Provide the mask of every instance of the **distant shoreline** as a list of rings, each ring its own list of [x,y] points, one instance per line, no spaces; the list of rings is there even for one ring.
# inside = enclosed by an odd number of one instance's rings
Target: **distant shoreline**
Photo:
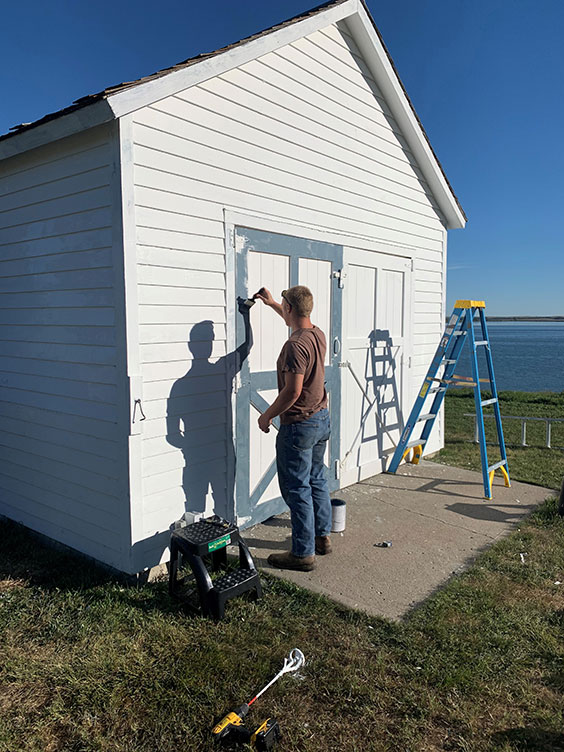
[[[548,322],[564,322],[564,316],[486,316],[486,320],[490,322],[537,322],[541,323]]]

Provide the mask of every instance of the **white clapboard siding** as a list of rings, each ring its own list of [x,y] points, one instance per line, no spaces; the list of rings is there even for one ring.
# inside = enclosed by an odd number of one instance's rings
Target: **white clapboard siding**
[[[223,212],[226,208],[350,237],[401,248],[401,255],[414,258],[412,316],[419,325],[411,331],[411,354],[427,352],[429,338],[437,337],[443,311],[444,275],[444,221],[429,188],[376,83],[346,29],[333,26],[133,113],[135,212],[138,262],[139,346],[146,418],[143,424],[143,530],[146,538],[163,531],[185,510],[186,494],[182,486],[185,465],[203,481],[224,472],[227,489],[227,450],[233,435],[230,416],[231,388],[227,382],[226,335],[225,275]],[[211,323],[214,329],[206,350],[188,347]],[[419,360],[411,368],[410,387],[416,382]]]
[[[359,206],[341,185],[322,184],[309,177],[309,170],[302,164],[298,173],[287,163],[284,170],[278,166],[281,161],[288,161],[284,155],[270,154],[270,165],[265,163],[266,155],[257,147],[247,147],[255,156],[240,156],[246,152],[245,145],[240,143],[236,154],[220,149],[217,144],[210,146],[190,141],[183,137],[171,136],[155,129],[139,126],[139,139],[143,146],[154,150],[157,158],[157,148],[167,148],[170,154],[182,160],[182,169],[194,176],[199,175],[208,180],[212,179],[221,185],[232,182],[235,174],[241,190],[286,203],[284,215],[288,219],[311,222],[322,219],[326,227],[337,231],[340,225],[346,233],[359,233],[359,227],[363,234],[373,235],[376,231],[388,242],[400,242],[399,222],[385,213],[379,212],[373,202],[372,208]],[[169,229],[200,234],[221,235],[222,223],[199,218],[190,219],[183,216],[142,209],[142,223],[157,227],[166,220],[171,223]],[[441,250],[442,232],[420,225],[418,214],[411,223],[405,223],[402,241],[433,250]],[[305,201],[302,207],[294,206],[296,186],[300,187]],[[164,165],[166,160],[159,155],[158,160]]]
[[[213,391],[222,391],[225,387],[225,367],[218,369],[214,369],[214,375],[209,375],[195,376],[185,379],[179,378],[174,392],[175,398],[185,397],[190,395],[203,394]],[[171,391],[175,381],[171,379],[147,382],[144,389],[144,400],[149,403],[151,400],[166,399],[171,395]]]
[[[144,364],[159,364],[176,361],[185,363],[188,368],[192,357],[185,342],[170,343],[164,343],[140,345],[140,355],[141,359]],[[213,340],[212,346],[211,359],[225,356],[226,352],[226,345],[225,341]]]
[[[101,464],[108,462],[111,469],[116,462],[116,448],[113,442],[98,438],[92,435],[77,434],[69,430],[63,430],[27,420],[10,418],[2,415],[2,430],[16,436],[41,442],[45,445],[68,448],[74,451],[81,451],[99,458]],[[116,473],[112,471],[112,477],[118,477]],[[95,462],[89,457],[88,462]]]
[[[360,146],[357,140],[348,139],[342,132],[329,128],[325,122],[317,124],[312,133],[312,122],[297,113],[292,112],[290,117],[285,109],[275,101],[266,103],[258,95],[220,77],[209,81],[192,91],[176,96],[193,107],[187,109],[183,117],[188,118],[199,109],[211,112],[218,111],[212,127],[221,132],[225,122],[232,121],[235,125],[240,120],[250,127],[247,137],[257,137],[267,145],[274,137],[284,142],[291,154],[304,156],[300,144],[309,152],[309,162],[323,166],[330,171],[338,170],[356,179],[361,183],[373,184],[374,167],[378,167],[390,152],[400,155],[402,150],[398,143],[382,142],[383,152],[367,144]],[[424,212],[430,197],[422,201],[420,188],[416,185],[410,187],[403,185],[401,189],[396,187],[397,177],[392,171],[389,178],[384,177],[377,181],[377,186],[396,196],[399,203],[412,202],[419,205],[419,210]],[[176,98],[170,98],[154,105],[154,109],[176,111]],[[292,139],[298,132],[300,140],[297,146]],[[252,85],[255,81],[249,76],[248,83]],[[372,130],[372,143],[376,143]],[[223,112],[226,120],[220,118]]]
[[[65,235],[59,235],[35,238],[13,242],[8,245],[1,246],[1,258],[6,261],[13,259],[23,259],[29,257],[35,257],[44,255],[49,256],[53,254],[75,253],[110,247],[112,240],[110,227],[105,228],[71,232]]]
[[[214,254],[199,252],[191,252],[184,250],[169,249],[160,247],[156,248],[148,246],[140,246],[138,254],[138,258],[139,262],[152,266],[158,266],[169,267],[178,269],[197,270],[205,269],[209,271],[218,271],[223,273],[225,269],[224,256],[219,254]]]
[[[86,422],[83,417],[46,409],[43,405],[37,408],[32,405],[26,405],[0,400],[0,416],[24,421],[31,426],[38,425],[58,429],[62,431],[67,431],[72,438],[79,442],[85,434],[95,437],[106,443],[115,456],[115,450],[112,443],[117,441],[115,424],[99,419],[90,419]]]
[[[66,509],[61,510],[55,507],[53,503],[43,504],[35,500],[35,492],[32,487],[27,488],[28,495],[18,494],[11,484],[0,485],[3,496],[9,497],[10,502],[5,504],[4,509],[5,516],[18,520],[22,509],[26,508],[26,523],[28,527],[40,531],[51,538],[59,541],[63,533],[65,545],[72,547],[96,559],[117,567],[121,566],[121,562],[116,553],[119,549],[120,541],[120,534],[113,529],[106,529],[91,523],[81,517],[72,517]],[[70,503],[67,508],[74,508],[75,504]],[[56,494],[48,500],[59,498]]]
[[[190,334],[190,328],[183,324],[168,324],[164,327],[159,324],[150,324],[148,325],[143,325],[139,327],[139,340],[141,344],[161,343],[168,342],[172,343],[185,342]],[[219,340],[225,340],[225,324],[214,324],[215,338]]]
[[[127,569],[127,509],[123,509],[126,467],[117,422],[120,381],[118,370],[113,226],[113,158],[112,131],[101,127],[1,162],[0,170],[0,513],[114,566]]]
[[[287,173],[290,166],[295,174],[307,173],[307,182],[302,174],[303,190],[308,190],[312,196],[324,192],[325,187],[334,188],[336,178],[346,192],[341,201],[354,209],[368,208],[380,221],[397,219],[409,221],[423,228],[429,228],[436,232],[436,216],[432,208],[411,202],[409,209],[396,206],[388,193],[378,190],[379,201],[372,190],[368,198],[363,191],[370,184],[367,180],[370,176],[360,172],[356,176],[347,164],[339,165],[339,171],[335,170],[335,162],[328,157],[313,160],[307,148],[300,144],[294,144],[250,127],[248,123],[238,123],[226,118],[219,118],[216,131],[198,123],[205,111],[198,112],[190,103],[177,99],[160,103],[161,110],[153,109],[151,113],[151,126],[158,130],[171,126],[171,115],[163,109],[180,111],[184,117],[175,117],[178,122],[174,124],[182,139],[198,146],[206,143],[213,152],[213,157],[220,166],[222,161],[217,155],[217,135],[221,134],[223,147],[236,152],[250,163],[261,162],[268,158],[272,164],[280,164],[284,174],[280,178],[280,185],[288,185]],[[185,159],[190,157],[184,143],[177,142],[174,146]],[[142,141],[150,147],[154,141],[149,133]],[[174,186],[182,186],[179,180],[169,181],[169,191]],[[210,194],[208,203],[212,205],[218,199]],[[175,203],[180,208],[181,202],[177,194]],[[170,196],[165,194],[169,204],[173,203]],[[203,209],[199,208],[200,216],[205,216]],[[284,157],[278,156],[283,147]],[[206,156],[201,150],[198,156]]]
[[[140,309],[140,324],[151,324],[155,325],[166,324],[194,324],[202,320],[211,320],[217,323],[225,323],[225,306],[203,306],[187,305],[173,306],[143,305]]]
[[[196,431],[221,424],[225,428],[225,412],[223,407],[212,409],[197,409],[190,414],[190,425]],[[167,434],[167,425],[165,416],[162,414],[154,417],[148,416],[144,424],[144,430],[143,434],[145,442],[156,438],[164,440]],[[200,402],[199,408],[204,407]]]
[[[209,425],[209,415],[206,419],[207,424],[203,427],[193,431],[186,438],[184,445],[185,448],[190,450],[198,446],[204,446],[214,442],[219,442],[225,440],[225,429],[223,416],[220,417],[220,421],[215,425]],[[157,437],[153,439],[146,439],[143,443],[143,457],[154,457],[165,454],[177,454],[176,448],[166,441],[166,437]]]

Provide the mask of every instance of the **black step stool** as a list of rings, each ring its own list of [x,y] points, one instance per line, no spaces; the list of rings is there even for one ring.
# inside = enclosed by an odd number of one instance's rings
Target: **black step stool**
[[[180,598],[180,583],[177,578],[180,554],[184,557],[191,567],[196,583],[202,613],[217,620],[223,619],[226,601],[249,590],[255,590],[254,599],[262,597],[262,592],[259,576],[248,548],[240,536],[238,526],[214,516],[173,531],[170,544],[171,557],[169,575],[169,592],[172,597]],[[211,571],[216,572],[227,569],[227,545],[238,543],[239,553],[239,568],[228,570],[213,582],[203,557],[211,561]]]

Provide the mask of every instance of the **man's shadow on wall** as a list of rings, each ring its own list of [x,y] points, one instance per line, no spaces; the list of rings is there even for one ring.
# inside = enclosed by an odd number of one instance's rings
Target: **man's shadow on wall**
[[[174,383],[167,401],[167,442],[182,451],[185,463],[182,478],[186,512],[201,513],[212,511],[219,516],[231,520],[235,520],[234,495],[235,461],[231,399],[234,379],[248,356],[253,343],[252,332],[248,307],[239,299],[238,304],[239,314],[243,316],[245,335],[245,340],[236,350],[214,361],[212,357],[215,334],[213,321],[206,320],[195,324],[190,331],[188,345],[192,358],[188,372]],[[212,510],[206,509],[210,491],[213,501]]]

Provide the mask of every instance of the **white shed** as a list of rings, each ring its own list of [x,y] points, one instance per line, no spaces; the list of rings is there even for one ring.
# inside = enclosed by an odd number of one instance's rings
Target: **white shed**
[[[257,411],[273,397],[275,358],[287,332],[282,321],[258,305],[251,310],[254,344],[247,359],[239,357],[246,333],[235,300],[265,284],[276,294],[294,283],[308,284],[315,294],[314,321],[325,330],[330,346],[326,366],[333,429],[328,466],[333,490],[381,471],[428,366],[444,325],[447,229],[464,227],[465,218],[396,72],[395,68],[363,0],[337,0],[217,52],[199,56],[140,80],[110,88],[0,138],[0,278],[2,330],[0,360],[0,513],[120,570],[135,573],[168,559],[169,526],[186,511],[215,511],[246,526],[265,519],[283,509],[274,472],[274,431],[262,435],[256,426]],[[440,425],[426,451],[435,451],[443,444]]]

